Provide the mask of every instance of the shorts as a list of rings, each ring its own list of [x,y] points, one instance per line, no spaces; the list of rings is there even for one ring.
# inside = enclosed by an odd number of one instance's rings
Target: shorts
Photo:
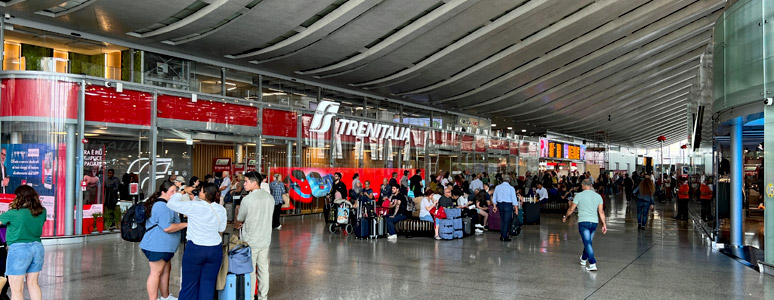
[[[9,246],[6,264],[6,275],[11,276],[20,275],[24,275],[28,273],[33,273],[40,272],[42,269],[44,261],[44,246],[39,242],[31,242],[29,243],[15,243]]]
[[[164,260],[165,262],[169,262],[173,257],[175,253],[171,252],[158,252],[150,251],[143,249],[142,250],[142,251],[150,262],[156,262],[154,261]]]

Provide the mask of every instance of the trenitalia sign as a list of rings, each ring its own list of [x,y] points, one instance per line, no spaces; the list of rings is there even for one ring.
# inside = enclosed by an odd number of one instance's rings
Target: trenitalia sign
[[[366,121],[359,121],[340,118],[336,120],[338,126],[336,134],[341,135],[349,135],[364,138],[402,140],[409,141],[410,137],[410,131],[408,127],[396,126],[381,124],[376,124]],[[328,101],[321,101],[318,105],[310,125],[310,132],[323,133],[330,131],[332,120],[339,110],[339,103]]]

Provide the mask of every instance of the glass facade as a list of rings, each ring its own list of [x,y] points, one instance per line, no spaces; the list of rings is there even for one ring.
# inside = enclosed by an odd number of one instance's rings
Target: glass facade
[[[15,31],[5,31],[3,71],[0,75],[0,138],[5,156],[3,171],[11,178],[0,199],[0,212],[7,210],[15,187],[25,184],[35,187],[42,196],[49,214],[45,229],[45,236],[84,234],[101,230],[109,205],[125,208],[149,195],[163,182],[181,176],[187,181],[195,176],[202,180],[208,175],[221,176],[227,169],[234,175],[254,169],[269,175],[280,173],[290,192],[293,204],[283,212],[287,214],[320,213],[333,172],[344,172],[344,181],[350,188],[354,173],[360,174],[362,182],[369,179],[375,188],[393,172],[421,169],[424,175],[464,170],[497,172],[526,171],[528,167],[516,166],[529,159],[537,169],[537,152],[534,157],[509,150],[511,145],[521,145],[518,139],[490,136],[489,120],[424,109],[286,80],[78,38],[53,34],[29,28],[16,27]],[[337,107],[325,129],[315,117],[316,112],[325,105]]]

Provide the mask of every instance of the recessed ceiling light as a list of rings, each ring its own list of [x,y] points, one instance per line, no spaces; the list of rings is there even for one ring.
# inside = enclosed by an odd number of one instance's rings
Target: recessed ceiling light
[[[508,130],[512,130],[514,128],[511,127],[507,127]]]
[[[491,124],[492,127],[496,127],[496,124]]]
[[[522,129],[521,132],[523,132],[523,133],[528,131],[526,129]]]

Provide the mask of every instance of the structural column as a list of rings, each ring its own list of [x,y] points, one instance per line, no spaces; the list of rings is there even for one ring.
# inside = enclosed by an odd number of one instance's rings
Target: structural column
[[[80,189],[76,189],[78,175],[77,177],[76,170],[76,124],[66,124],[66,156],[68,160],[66,163],[66,172],[65,179],[66,185],[65,210],[65,226],[64,235],[69,236],[74,234],[73,225],[74,227],[74,210],[76,199],[76,193],[81,193]]]
[[[742,246],[743,242],[743,229],[742,214],[743,194],[742,196],[743,180],[742,174],[743,162],[742,131],[743,122],[742,117],[737,117],[731,120],[731,133],[730,137],[731,155],[730,163],[731,171],[731,184],[730,207],[730,237],[732,246]]]
[[[764,209],[764,251],[765,263],[774,264],[774,208],[774,180],[774,105],[769,105],[764,107],[764,184],[762,196],[765,196],[764,204],[768,209]]]

